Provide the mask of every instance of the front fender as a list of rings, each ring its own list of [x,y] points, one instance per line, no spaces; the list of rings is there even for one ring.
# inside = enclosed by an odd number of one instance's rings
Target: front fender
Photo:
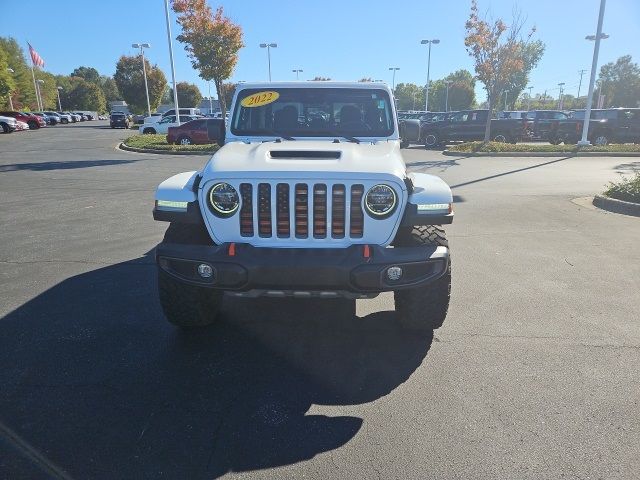
[[[155,206],[153,212],[154,219],[160,221],[188,223],[203,223],[202,218],[197,199],[197,191],[200,178],[198,171],[191,171],[175,175],[162,182],[158,187],[155,194]]]
[[[422,173],[412,173],[407,175],[414,187],[410,193],[401,226],[432,225],[450,224],[453,220],[453,196],[450,187],[440,178],[436,176]]]

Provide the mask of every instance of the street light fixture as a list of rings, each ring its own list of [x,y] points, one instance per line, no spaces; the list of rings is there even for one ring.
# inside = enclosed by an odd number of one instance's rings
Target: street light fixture
[[[267,49],[268,59],[268,66],[269,82],[271,82],[271,75],[270,54],[270,49],[273,48],[277,48],[277,43],[262,43],[258,46],[260,46],[260,48],[265,48]]]
[[[36,80],[37,88],[37,94],[39,106],[40,111],[44,110],[44,106],[42,98],[41,90],[40,85],[42,85],[45,83],[43,79],[38,79]]]
[[[8,96],[9,98],[9,102],[10,110],[13,111],[13,106],[11,93],[10,91]],[[11,68],[7,68],[7,71],[12,74],[16,72]]]
[[[60,95],[59,92],[64,89],[62,88],[64,87],[58,86],[56,90],[57,96],[58,101],[59,111],[62,111]]]
[[[296,73],[296,80],[299,80],[299,73],[303,73],[303,69],[293,69],[292,72]]]
[[[590,77],[590,81],[586,107],[585,115],[581,140],[578,143],[579,146],[586,146],[591,144],[587,138],[593,99],[593,92],[595,84],[595,80],[599,54],[600,42],[603,39],[609,38],[608,34],[603,34],[602,29],[605,8],[606,0],[601,0],[598,19],[596,36],[590,35],[585,37],[586,40],[595,40],[593,57]]]
[[[149,95],[147,79],[145,62],[144,55],[144,48],[151,48],[151,45],[148,43],[132,43],[132,47],[137,49],[138,47],[140,50],[140,54],[142,59],[143,73],[145,86],[145,90],[148,110],[148,116],[151,116]]]
[[[429,40],[421,40],[421,44],[428,44],[428,61],[427,80],[425,92],[425,111],[428,111],[429,89],[430,65],[431,48],[432,44],[439,44],[441,40],[437,39],[433,39]]]
[[[393,73],[392,90],[394,93],[395,95],[395,77],[396,71],[400,70],[400,68],[398,67],[389,67],[389,70],[394,72]]]
[[[173,54],[173,50],[171,30],[171,21],[169,13],[169,4],[168,0],[164,1],[167,36],[169,49],[171,69],[172,73],[173,90],[174,104],[174,108],[176,115],[176,122],[177,126],[180,126],[180,114],[178,101],[177,88],[174,59]]]

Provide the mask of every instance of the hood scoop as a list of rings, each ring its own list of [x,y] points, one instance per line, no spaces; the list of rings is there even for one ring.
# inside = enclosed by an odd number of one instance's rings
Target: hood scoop
[[[269,152],[269,156],[273,159],[338,159],[342,156],[340,151],[327,151],[321,150],[317,151],[311,150],[273,150]]]

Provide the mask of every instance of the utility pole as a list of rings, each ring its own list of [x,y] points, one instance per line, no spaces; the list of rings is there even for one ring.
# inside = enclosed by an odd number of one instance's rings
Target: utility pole
[[[578,99],[580,98],[580,94],[582,81],[584,73],[586,73],[587,70],[585,69],[581,69],[583,70],[579,70],[580,77],[578,89],[577,98]]]
[[[531,92],[533,88],[533,86],[530,86],[526,88],[529,90],[528,101],[528,105],[527,110],[530,111],[531,107]]]
[[[508,110],[507,109],[507,99],[508,91],[505,91],[504,94],[504,111]]]
[[[563,106],[563,87],[565,84],[565,82],[561,82],[557,84],[560,88],[559,95],[558,110],[562,110]]]
[[[64,89],[62,88],[64,87],[58,86],[56,90],[57,96],[58,101],[59,111],[62,111],[60,95],[59,92]]]
[[[452,82],[451,80],[447,80],[446,82],[445,80],[446,87],[445,106],[445,112],[448,112],[448,104],[449,88]]]
[[[151,116],[150,106],[149,93],[148,87],[146,70],[144,52],[144,48],[149,48],[152,46],[148,43],[135,43],[131,45],[134,48],[139,48],[142,62],[146,97],[148,110],[148,116]]]
[[[12,94],[12,92],[9,92],[8,96],[9,102],[9,106],[11,111],[13,111]],[[11,74],[15,73],[15,71],[11,68],[7,68],[7,71]]]

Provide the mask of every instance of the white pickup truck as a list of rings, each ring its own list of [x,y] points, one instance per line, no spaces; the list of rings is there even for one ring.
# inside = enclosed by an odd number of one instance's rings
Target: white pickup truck
[[[385,291],[394,291],[397,319],[404,328],[422,330],[439,328],[445,319],[449,303],[451,276],[449,248],[442,225],[453,222],[452,192],[443,180],[431,175],[408,172],[402,157],[395,110],[390,89],[381,83],[308,82],[304,83],[241,83],[234,97],[224,143],[202,170],[178,174],[161,183],[155,194],[154,219],[170,223],[162,242],[156,247],[160,301],[167,319],[180,327],[205,326],[213,322],[225,295],[345,299],[355,308],[355,299],[371,298]]]

